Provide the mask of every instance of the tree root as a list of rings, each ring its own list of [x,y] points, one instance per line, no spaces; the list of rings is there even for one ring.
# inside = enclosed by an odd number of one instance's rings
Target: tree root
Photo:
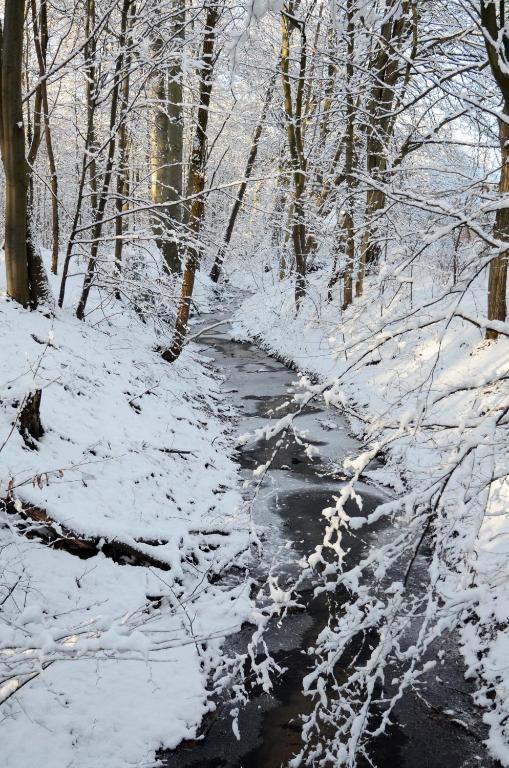
[[[25,444],[29,448],[33,450],[37,450],[37,443],[43,435],[44,431],[40,417],[40,408],[42,391],[37,389],[28,395],[19,414],[19,430]]]

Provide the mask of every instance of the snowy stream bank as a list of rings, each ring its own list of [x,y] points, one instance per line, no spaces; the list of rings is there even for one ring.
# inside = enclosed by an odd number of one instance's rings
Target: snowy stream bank
[[[344,457],[358,447],[344,418],[318,401],[297,418],[299,431],[307,431],[306,443],[318,451],[316,459],[292,438],[279,449],[247,519],[241,497],[250,498],[253,470],[265,463],[274,446],[269,442],[248,442],[234,455],[235,436],[250,433],[287,409],[296,375],[253,345],[233,341],[228,323],[200,336],[174,366],[161,362],[150,329],[121,313],[86,325],[63,312],[53,319],[20,310],[4,300],[0,308],[8,342],[1,372],[4,392],[0,412],[3,433],[8,434],[16,408],[33,386],[42,388],[41,416],[45,432],[37,451],[28,449],[17,429],[11,433],[2,452],[2,479],[22,502],[45,510],[57,527],[98,542],[98,552],[85,559],[42,542],[36,526],[27,539],[26,521],[4,513],[1,532],[2,582],[1,647],[18,651],[2,655],[4,683],[1,727],[3,764],[8,768],[33,768],[43,754],[51,768],[115,768],[153,766],[157,760],[167,768],[280,768],[300,747],[299,715],[309,710],[310,700],[302,695],[302,681],[312,662],[306,651],[328,619],[326,598],[313,598],[311,584],[302,585],[307,609],[270,624],[266,635],[272,655],[287,671],[276,682],[273,696],[256,690],[239,717],[240,741],[235,738],[227,705],[210,700],[209,682],[231,652],[243,651],[251,633],[251,579],[262,581],[270,569],[284,582],[300,574],[300,563],[323,538],[322,509],[330,504],[342,481],[338,469]],[[425,699],[410,695],[396,711],[396,722],[389,735],[372,746],[379,768],[492,768],[481,741],[485,736],[457,655],[450,653],[440,681],[431,678]],[[108,554],[107,545],[130,546],[141,557],[158,558],[159,567]],[[248,558],[251,523],[264,542],[261,562]],[[359,485],[366,511],[379,502],[373,487]],[[202,316],[193,333],[228,317],[217,313]],[[360,556],[361,539],[350,539],[350,559]]]
[[[312,584],[303,586],[302,598],[307,604],[306,612],[290,614],[280,625],[274,621],[267,631],[268,645],[277,662],[287,670],[277,682],[273,696],[254,690],[250,702],[239,718],[241,740],[237,740],[232,730],[227,702],[205,721],[202,740],[184,743],[175,751],[160,756],[166,768],[281,768],[300,748],[300,715],[310,710],[310,702],[302,693],[302,679],[310,670],[311,661],[306,651],[328,620],[328,603],[324,596],[312,598]],[[281,447],[267,475],[253,510],[255,524],[264,541],[263,569],[271,568],[282,580],[298,576],[300,559],[308,556],[323,536],[322,509],[329,506],[341,483],[331,477],[346,455],[357,447],[346,422],[335,409],[328,408],[322,403],[316,403],[298,418],[298,428],[307,431],[307,442],[319,449],[318,458],[310,460],[303,446],[290,439]],[[486,735],[479,710],[471,702],[472,687],[464,680],[462,663],[454,644],[446,638],[447,664],[440,669],[440,676],[428,676],[428,689],[408,696],[397,709],[394,723],[388,734],[373,745],[372,756],[378,768],[494,768],[495,764],[487,754],[482,742]],[[294,390],[296,374],[249,342],[233,342],[228,326],[222,326],[201,336],[201,341],[225,377],[224,389],[241,415],[238,433],[250,432],[266,423],[267,418],[284,415]],[[247,479],[258,465],[265,464],[273,446],[264,442],[249,442],[242,448],[240,459]],[[380,497],[372,486],[360,486],[365,512],[374,509]],[[247,628],[230,643],[243,651],[250,635]],[[350,559],[358,558],[361,550],[361,540],[350,538]],[[208,318],[205,325],[222,318],[219,314]],[[371,535],[383,535],[382,529]]]

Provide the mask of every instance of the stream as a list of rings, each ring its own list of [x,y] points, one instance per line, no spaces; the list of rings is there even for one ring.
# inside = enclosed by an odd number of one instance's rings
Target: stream
[[[249,703],[239,716],[240,740],[235,739],[227,706],[219,704],[217,710],[203,726],[203,739],[181,744],[176,750],[159,754],[164,768],[281,768],[301,747],[299,715],[310,711],[311,701],[302,694],[302,680],[311,668],[312,658],[305,652],[328,621],[328,609],[326,596],[313,597],[311,584],[300,593],[308,605],[305,612],[290,614],[280,625],[275,621],[268,629],[266,639],[276,661],[288,670],[276,682],[272,696],[255,690]],[[307,441],[319,449],[319,456],[310,461],[305,451],[293,438],[288,438],[268,472],[253,507],[254,521],[264,540],[264,568],[274,567],[283,582],[296,577],[300,569],[298,561],[309,554],[323,538],[324,522],[320,511],[331,504],[341,482],[339,471],[344,456],[358,445],[338,411],[318,401],[297,417],[297,428],[308,431]],[[380,768],[495,768],[499,765],[489,757],[483,743],[487,735],[481,713],[472,702],[472,684],[464,679],[464,670],[454,639],[445,637],[441,647],[446,651],[447,665],[428,677],[428,685],[420,694],[408,693],[394,712],[392,725],[387,735],[376,740],[371,747],[371,763],[359,760],[359,768],[372,764]],[[296,374],[255,346],[233,341],[226,323],[203,334],[198,342],[225,379],[223,386],[224,395],[240,413],[239,434],[250,432],[267,423],[268,417],[278,418],[288,411]],[[273,445],[264,442],[246,444],[241,451],[240,460],[244,477],[251,477],[252,470],[269,459]],[[363,499],[363,514],[374,509],[383,497],[374,487],[360,485],[358,489]],[[230,640],[230,647],[243,650],[251,630],[246,629]],[[350,559],[360,558],[363,543],[352,537]],[[224,318],[219,312],[202,318],[206,327]]]

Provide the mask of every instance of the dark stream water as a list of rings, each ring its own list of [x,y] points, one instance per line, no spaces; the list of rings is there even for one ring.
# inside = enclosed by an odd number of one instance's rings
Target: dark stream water
[[[301,595],[307,602],[306,612],[290,614],[279,627],[275,621],[267,632],[268,644],[274,657],[287,671],[276,683],[273,696],[254,691],[251,700],[239,717],[241,740],[235,739],[227,707],[221,705],[203,728],[203,739],[182,744],[178,749],[160,756],[165,768],[281,768],[300,749],[300,715],[309,711],[311,702],[301,693],[303,678],[310,669],[311,659],[305,652],[328,621],[327,597],[314,598],[310,589]],[[320,457],[311,461],[301,446],[291,439],[279,451],[254,505],[253,515],[257,526],[264,536],[264,560],[266,569],[274,565],[282,579],[295,577],[299,570],[298,561],[309,554],[323,538],[322,509],[330,505],[342,479],[331,476],[331,465],[341,466],[341,458],[357,445],[339,414],[318,403],[297,419],[299,428],[308,431],[307,440],[319,448]],[[464,678],[462,664],[453,640],[446,637],[443,643],[448,661],[440,670],[440,680],[430,676],[427,687],[420,695],[409,693],[395,711],[394,724],[388,734],[372,743],[372,764],[380,768],[496,768],[496,763],[489,758],[483,744],[486,733],[481,714],[471,702],[472,687]],[[278,417],[286,413],[296,375],[255,346],[231,340],[227,325],[201,336],[204,349],[225,377],[224,392],[240,412],[239,435],[265,424],[276,408]],[[247,444],[242,450],[240,460],[247,478],[255,467],[267,461],[272,447],[264,442]],[[377,506],[381,498],[374,488],[359,487],[364,503],[363,514]],[[364,545],[359,539],[352,539],[349,543],[351,560],[358,558]],[[249,634],[247,630],[231,640],[232,647],[244,648]],[[222,318],[218,314],[208,318],[208,324]],[[359,768],[369,763],[359,762]]]

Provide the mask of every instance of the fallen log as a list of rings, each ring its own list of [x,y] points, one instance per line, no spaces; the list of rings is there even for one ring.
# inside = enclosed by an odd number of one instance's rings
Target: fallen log
[[[164,570],[169,570],[170,566],[167,562],[150,553],[142,550],[147,546],[161,546],[168,542],[162,541],[157,543],[141,540],[132,545],[125,542],[112,540],[105,540],[100,537],[86,537],[80,536],[65,526],[51,519],[44,510],[39,507],[25,503],[11,496],[1,500],[6,512],[10,515],[17,516],[20,520],[18,526],[28,538],[37,538],[43,541],[53,548],[66,551],[83,559],[87,559],[97,555],[99,551],[116,562],[123,564],[129,561],[133,565],[158,568]]]

